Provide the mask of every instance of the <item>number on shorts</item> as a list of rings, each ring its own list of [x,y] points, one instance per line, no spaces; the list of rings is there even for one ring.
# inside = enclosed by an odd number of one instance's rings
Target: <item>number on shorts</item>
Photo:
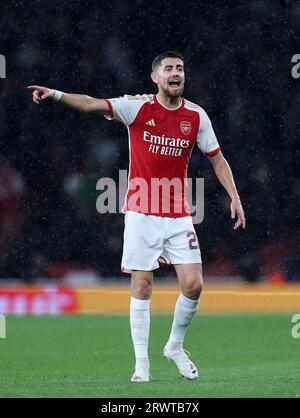
[[[194,250],[194,249],[198,249],[199,248],[198,246],[196,234],[192,231],[190,231],[187,233],[187,237],[190,238],[189,241],[189,249]]]

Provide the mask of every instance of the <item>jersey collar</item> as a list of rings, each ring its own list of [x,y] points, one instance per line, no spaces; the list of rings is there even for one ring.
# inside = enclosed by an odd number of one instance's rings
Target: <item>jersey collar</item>
[[[156,94],[154,97],[155,102],[162,106],[165,109],[171,111],[177,110],[181,108],[182,106],[183,108],[184,103],[184,99],[182,98],[180,98],[180,102],[178,106],[174,108],[169,108],[162,104],[159,100]]]

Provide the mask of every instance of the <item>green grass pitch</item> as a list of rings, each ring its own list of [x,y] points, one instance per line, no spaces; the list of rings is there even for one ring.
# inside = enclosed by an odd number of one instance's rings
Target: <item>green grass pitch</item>
[[[192,353],[191,358],[199,367],[200,379],[193,382],[183,380],[179,375],[175,366],[162,357],[162,350],[170,329],[172,317],[167,315],[151,315],[150,347],[151,371],[154,380],[149,383],[131,383],[129,380],[133,371],[133,350],[131,344],[128,317],[115,315],[39,317],[7,317],[7,339],[0,339],[0,397],[95,397],[102,398],[115,397],[126,398],[157,397],[161,398],[240,397],[300,397],[300,339],[293,339],[291,333],[291,314],[238,315],[198,315],[194,320],[188,332],[184,347]]]

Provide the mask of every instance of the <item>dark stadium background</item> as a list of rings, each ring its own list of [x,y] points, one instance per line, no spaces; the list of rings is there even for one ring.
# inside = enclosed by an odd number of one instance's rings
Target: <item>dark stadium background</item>
[[[205,177],[205,220],[196,229],[202,250],[206,275],[225,277],[242,276],[244,280],[266,279],[272,281],[299,280],[299,216],[300,210],[299,137],[300,79],[294,79],[291,74],[293,55],[299,53],[300,4],[296,1],[261,0],[254,2],[142,1],[128,2],[117,0],[113,2],[82,0],[63,2],[46,0],[42,1],[7,1],[1,3],[0,20],[0,51],[7,59],[7,79],[0,79],[0,275],[3,279],[20,278],[28,281],[43,277],[59,277],[71,268],[93,270],[102,278],[120,277],[119,269],[122,247],[123,215],[101,215],[96,212],[95,203],[98,193],[95,187],[97,179],[104,176],[118,179],[118,170],[128,168],[127,130],[122,125],[96,116],[82,115],[50,102],[40,106],[33,104],[27,85],[40,84],[68,92],[86,93],[98,97],[115,97],[123,94],[152,93],[156,91],[149,78],[151,63],[154,57],[164,50],[176,50],[184,54],[187,77],[184,97],[201,105],[208,112],[225,156],[231,164],[247,217],[246,231],[233,231],[228,199],[215,177],[208,162],[195,147],[190,164],[189,176]],[[172,270],[162,269],[157,276],[173,275]]]

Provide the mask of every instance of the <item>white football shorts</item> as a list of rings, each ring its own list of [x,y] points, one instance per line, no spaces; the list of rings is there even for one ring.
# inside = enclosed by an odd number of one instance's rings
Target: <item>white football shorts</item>
[[[129,273],[133,270],[151,271],[158,268],[160,264],[180,264],[201,263],[201,254],[198,241],[192,221],[191,216],[175,218],[148,215],[131,211],[126,211],[125,216],[124,243],[122,261],[122,272]]]

